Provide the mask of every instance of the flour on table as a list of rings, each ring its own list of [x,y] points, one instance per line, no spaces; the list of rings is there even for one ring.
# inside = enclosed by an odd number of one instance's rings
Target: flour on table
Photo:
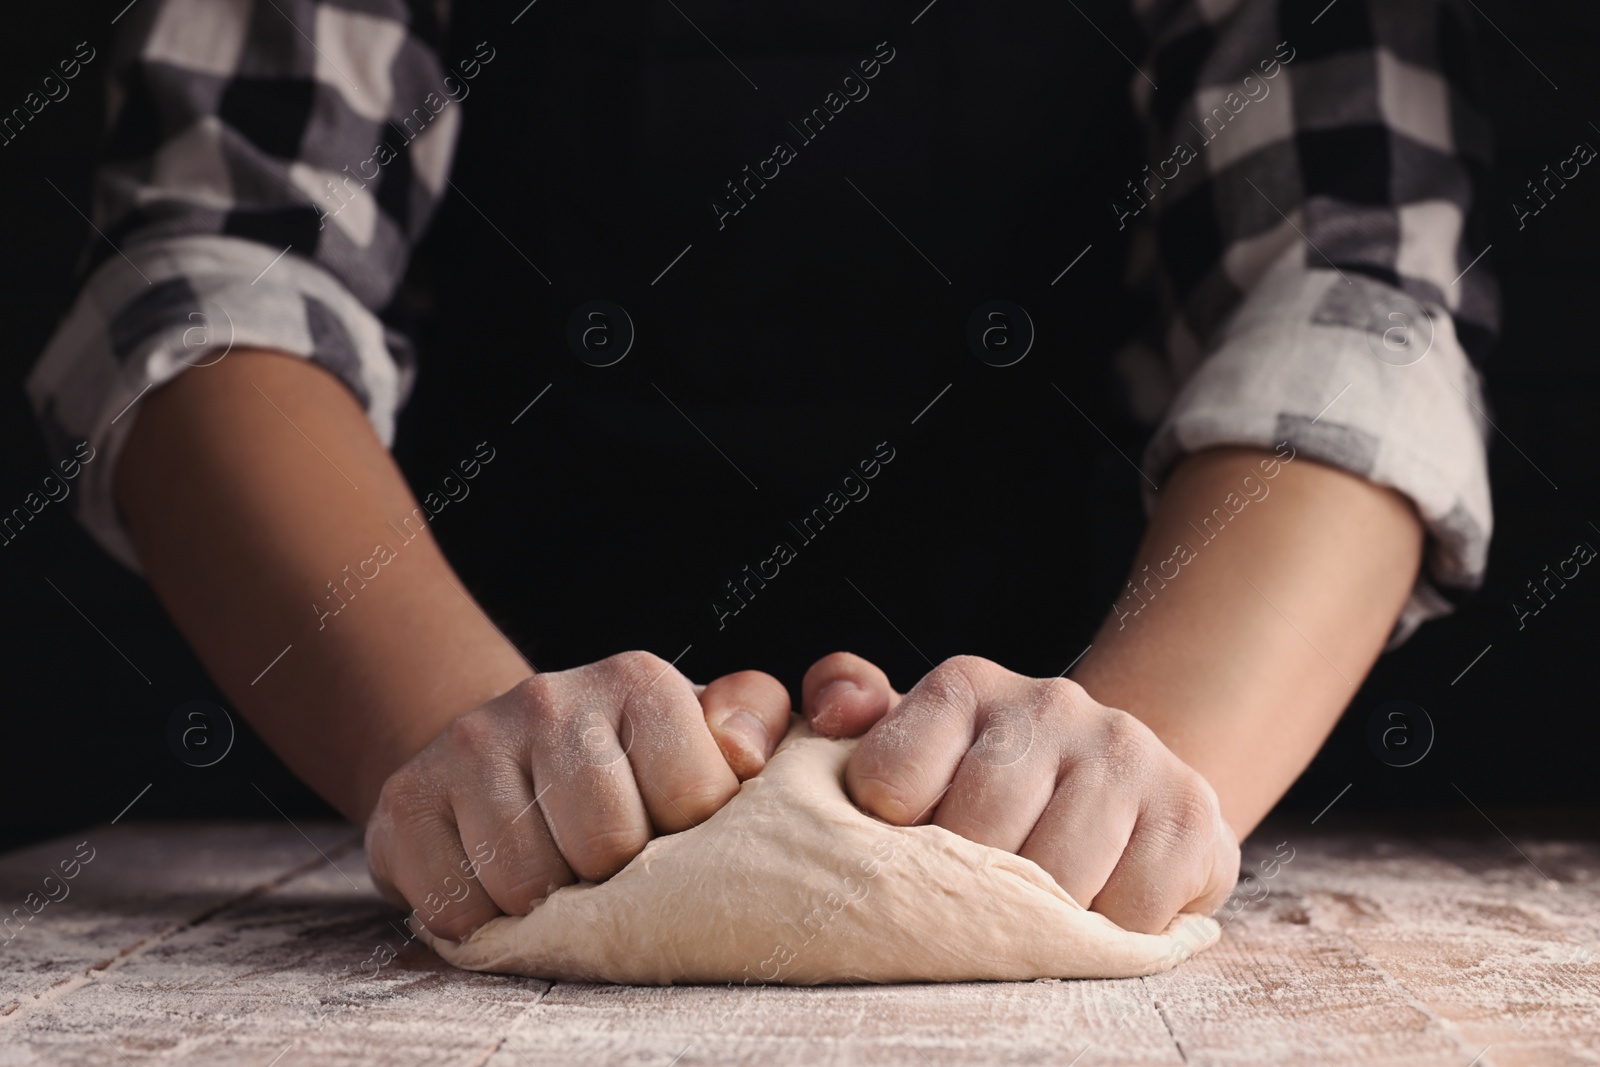
[[[894,827],[858,810],[843,789],[844,768],[855,742],[818,738],[802,723],[793,728],[767,767],[708,821],[687,831],[656,838],[619,873],[604,883],[564,886],[524,916],[495,918],[460,944],[422,935],[445,960],[460,967],[550,979],[654,985],[693,983],[796,984],[1135,977],[1164,970],[1217,941],[1221,929],[1211,918],[1183,913],[1157,936],[1129,932],[1078,904],[1035,862],[932,826]]]

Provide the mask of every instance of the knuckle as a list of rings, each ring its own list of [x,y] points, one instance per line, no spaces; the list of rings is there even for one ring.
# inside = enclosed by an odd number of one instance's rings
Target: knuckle
[[[436,812],[441,803],[441,794],[432,782],[431,777],[414,759],[393,772],[381,787],[376,813],[383,814],[383,820],[374,819],[372,823],[385,840],[400,828],[411,826]]]
[[[671,668],[671,664],[655,654],[641,650],[631,650],[614,655],[601,662],[626,683],[631,685],[644,684]]]
[[[537,674],[522,681],[516,689],[516,707],[520,713],[537,721],[548,721],[560,711],[561,703],[556,689],[558,684],[553,675]]]
[[[699,701],[689,680],[668,661],[652,653],[641,651],[619,653],[607,660],[614,685],[612,692],[625,717],[630,714],[651,718],[669,718],[686,713],[690,707],[699,707]]]
[[[1036,742],[1042,731],[1048,738],[1052,712],[1044,702],[1037,700],[1009,700],[1001,704],[990,706],[985,714],[980,715],[981,728],[970,750],[971,755],[981,763],[993,767],[1006,767],[1016,764],[1034,751]],[[1056,746],[1053,742],[1046,747],[1053,750]]]
[[[1064,677],[1041,681],[1026,711],[1041,728],[1047,729],[1059,745],[1065,745],[1067,738],[1074,735],[1083,723],[1093,721],[1088,717],[1095,704],[1088,700],[1081,687]]]
[[[601,734],[609,734],[615,724],[608,702],[596,702],[592,695],[584,696],[584,685],[552,675],[535,676],[523,682],[519,692],[518,715],[535,747],[549,751],[597,750],[606,747]]]
[[[968,656],[957,656],[944,661],[930,671],[917,685],[917,691],[938,706],[975,708],[977,704],[977,690],[974,680],[980,676],[983,668],[977,665],[988,663],[978,657]]]
[[[447,726],[443,735],[446,744],[456,753],[475,754],[493,751],[503,745],[505,730],[492,713],[486,709],[480,708],[458,717]]]
[[[1042,686],[1045,707],[1056,713],[1076,713],[1085,707],[1092,705],[1081,685],[1067,678],[1060,677],[1043,681]]]
[[[1214,794],[1194,772],[1190,772],[1171,792],[1164,806],[1163,816],[1168,834],[1174,842],[1197,852],[1203,850],[1208,852],[1218,821],[1218,812]]]
[[[973,680],[980,678],[1000,669],[993,661],[976,655],[963,654],[948,658],[942,662],[936,670],[947,670],[957,673],[966,679]]]
[[[1132,715],[1125,712],[1113,710],[1104,720],[1103,746],[1105,758],[1118,774],[1123,776],[1141,773],[1157,760],[1164,746],[1147,727]]]

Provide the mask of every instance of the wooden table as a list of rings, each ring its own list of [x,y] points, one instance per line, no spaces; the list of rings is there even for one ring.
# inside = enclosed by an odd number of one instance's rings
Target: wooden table
[[[1594,816],[1521,818],[1490,812],[1507,837],[1470,811],[1471,824],[1395,816],[1385,827],[1296,818],[1272,822],[1246,846],[1246,870],[1275,854],[1294,857],[1257,884],[1216,947],[1170,973],[1141,980],[827,988],[617,987],[556,983],[455,971],[418,943],[402,943],[398,914],[372,893],[355,829],[340,824],[136,824],[106,826],[0,857],[0,906],[33,915],[0,945],[0,1064],[318,1064],[439,1064],[505,1067],[599,1062],[682,1067],[707,1063],[880,1064],[1026,1063],[1097,1064],[1526,1065],[1600,1064],[1600,845]],[[25,904],[61,861],[93,849],[93,858],[34,915]]]

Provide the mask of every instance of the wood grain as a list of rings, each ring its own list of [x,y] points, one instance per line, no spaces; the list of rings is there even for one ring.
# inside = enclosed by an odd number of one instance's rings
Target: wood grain
[[[355,829],[341,825],[124,824],[0,857],[0,902],[16,907],[82,839],[96,849],[65,898],[47,905],[0,949],[0,1065],[437,1064],[506,1067],[583,1063],[656,1065],[797,1063],[894,1065],[997,1064],[1439,1065],[1443,1067],[1600,1064],[1600,847],[1591,821],[1487,820],[1474,824],[1402,819],[1357,829],[1270,822],[1246,848],[1241,902],[1219,945],[1176,970],[1144,980],[800,988],[624,987],[545,982],[453,970],[407,936],[397,913],[373,894]]]

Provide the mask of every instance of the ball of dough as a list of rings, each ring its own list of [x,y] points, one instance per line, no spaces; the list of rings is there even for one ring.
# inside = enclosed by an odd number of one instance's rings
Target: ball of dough
[[[842,774],[855,742],[821,738],[797,722],[768,765],[711,819],[687,831],[656,838],[618,874],[603,883],[559,888],[524,917],[497,917],[460,944],[421,934],[446,961],[464,968],[562,980],[661,985],[689,983],[796,984],[1135,977],[1163,971],[1218,940],[1220,927],[1208,916],[1179,914],[1161,935],[1131,933],[1079,904],[1033,861],[958,836],[938,826],[893,827],[864,813],[845,794]]]

